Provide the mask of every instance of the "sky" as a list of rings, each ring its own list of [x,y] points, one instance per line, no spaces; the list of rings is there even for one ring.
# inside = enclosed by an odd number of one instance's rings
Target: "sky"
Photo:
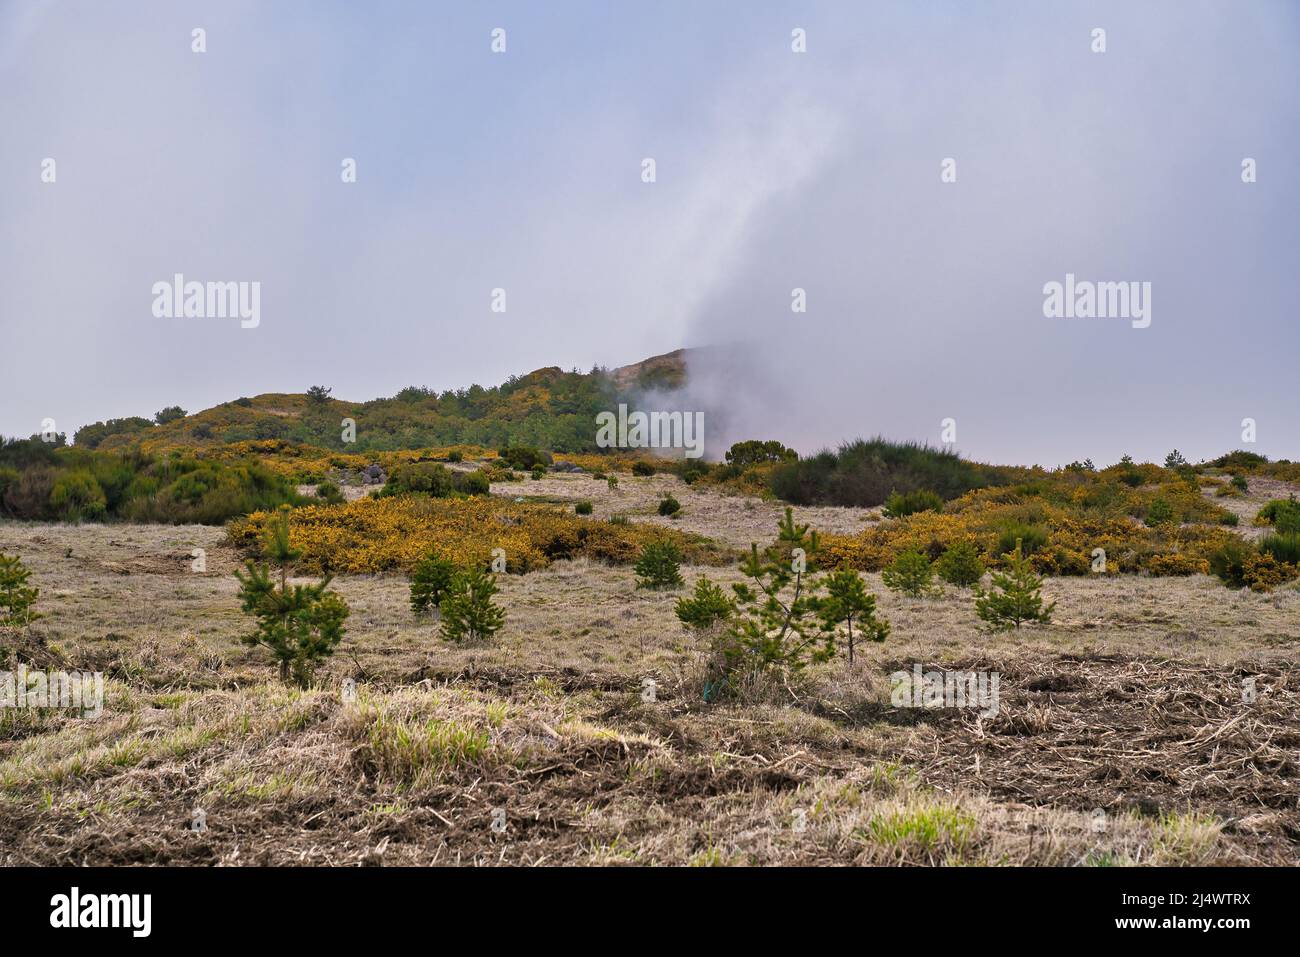
[[[336,397],[365,401],[414,384],[440,389],[493,384],[540,367],[617,366],[680,347],[712,346],[693,362],[685,410],[704,409],[711,458],[738,438],[777,438],[805,452],[872,434],[939,444],[948,419],[961,453],[983,461],[1054,466],[1081,458],[1159,460],[1175,445],[1193,461],[1238,448],[1300,460],[1300,314],[1300,5],[1293,2],[811,2],[521,3],[0,0],[0,435],[33,435],[48,418],[69,435],[86,422],[328,384]],[[156,317],[154,284],[180,273],[189,281],[260,283],[259,323],[247,329],[235,318]],[[1150,320],[1045,317],[1044,286],[1070,275],[1089,281],[1150,283]],[[343,182],[344,159],[356,160],[356,182]],[[807,311],[792,311],[793,289],[803,289]],[[492,311],[495,289],[505,289],[505,312]],[[1255,182],[1243,182],[1244,159],[1254,159]]]

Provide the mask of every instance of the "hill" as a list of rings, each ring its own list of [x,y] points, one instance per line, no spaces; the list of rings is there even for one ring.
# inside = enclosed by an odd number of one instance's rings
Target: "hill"
[[[385,451],[459,445],[484,446],[529,445],[561,452],[596,451],[594,416],[647,389],[678,389],[686,380],[686,350],[681,349],[609,371],[599,366],[586,373],[548,366],[488,388],[477,384],[462,389],[437,391],[423,386],[409,386],[390,397],[357,402],[334,398],[325,393],[269,393],[236,399],[191,415],[162,416],[162,425],[140,416],[97,422],[77,430],[74,441],[79,447],[109,451],[150,450],[178,446],[202,447],[254,440],[282,440],[342,451]],[[344,442],[344,419],[355,422],[355,442]]]

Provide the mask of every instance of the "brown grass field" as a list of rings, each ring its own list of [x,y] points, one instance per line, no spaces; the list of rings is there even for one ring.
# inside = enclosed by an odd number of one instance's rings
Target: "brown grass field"
[[[1300,863],[1300,590],[1294,582],[1269,594],[1231,591],[1209,577],[1048,579],[1043,594],[1058,603],[1052,624],[992,636],[978,629],[970,595],[949,587],[939,599],[902,599],[865,575],[893,629],[887,643],[867,647],[851,671],[840,657],[748,704],[705,704],[693,676],[699,653],[672,613],[676,594],[637,591],[630,568],[571,561],[499,581],[508,624],[492,645],[459,649],[439,641],[435,622],[412,617],[404,576],[351,576],[334,580],[352,608],[347,637],[310,692],[283,688],[264,652],[237,643],[249,626],[236,598],[238,557],[211,526],[0,524],[0,552],[22,555],[40,589],[39,622],[0,634],[0,645],[31,667],[103,671],[108,695],[99,719],[11,709],[0,719],[0,864],[662,864],[1282,865]],[[772,503],[690,488],[673,476],[621,477],[617,491],[582,474],[493,486],[494,494],[594,501],[596,516],[670,524],[653,510],[669,489],[684,505],[672,526],[739,547],[771,541],[780,509]],[[1000,673],[1001,708],[990,718],[970,709],[901,709],[890,705],[888,674],[914,665]],[[879,516],[862,509],[813,508],[795,514],[823,531],[853,532]],[[686,579],[740,580],[734,568],[683,568]],[[207,550],[207,572],[191,572],[192,548]],[[347,678],[356,681],[355,701],[342,692]]]

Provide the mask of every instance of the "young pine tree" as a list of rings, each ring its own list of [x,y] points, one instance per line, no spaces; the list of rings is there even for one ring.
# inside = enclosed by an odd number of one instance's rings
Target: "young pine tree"
[[[960,588],[968,588],[980,582],[985,570],[984,563],[975,545],[969,541],[960,541],[950,546],[940,557],[935,565],[937,573],[942,580]]]
[[[840,567],[825,580],[826,596],[821,600],[819,613],[823,621],[832,629],[847,623],[848,664],[853,665],[855,652],[855,640],[854,625],[856,620],[862,637],[873,642],[884,642],[890,631],[888,620],[876,617],[876,597],[867,591],[861,577],[854,569]]]
[[[351,610],[339,594],[328,590],[330,576],[315,584],[289,586],[289,570],[301,553],[290,546],[287,514],[282,510],[270,524],[264,550],[272,566],[278,566],[278,581],[274,581],[272,567],[246,561],[247,575],[236,572],[243,611],[256,619],[256,631],[240,639],[247,645],[267,647],[278,664],[280,680],[287,683],[291,681],[304,688],[308,686],[317,664],[332,654],[344,634],[344,623]]]
[[[0,625],[25,625],[40,616],[30,610],[39,593],[39,589],[35,587],[28,587],[27,583],[31,572],[22,564],[20,556],[7,556],[0,553]]]
[[[916,550],[912,549],[900,553],[891,564],[882,570],[882,581],[887,587],[912,597],[924,597],[933,593],[935,589],[933,582],[934,570],[927,556]]]
[[[410,586],[410,603],[412,611],[417,616],[427,612],[430,608],[438,609],[453,580],[456,569],[452,562],[442,557],[436,552],[430,552],[427,556],[419,561],[413,569]]]
[[[834,629],[816,615],[821,605],[814,584],[809,580],[807,566],[820,547],[816,532],[808,533],[808,526],[794,524],[791,508],[787,508],[779,529],[777,545],[760,556],[756,545],[752,545],[750,554],[739,568],[753,582],[733,584],[739,612],[729,627],[723,653],[727,672],[746,666],[759,671],[775,666],[800,670],[809,663],[828,660],[834,653]]]
[[[684,625],[699,632],[707,632],[719,624],[729,619],[735,610],[735,602],[726,596],[722,589],[704,576],[697,580],[693,596],[678,599],[675,606],[676,616]]]
[[[678,588],[684,584],[680,571],[681,554],[674,542],[654,540],[646,543],[634,565],[637,581],[636,587],[657,590]]]
[[[457,643],[475,643],[489,640],[504,626],[505,612],[491,600],[499,591],[495,583],[495,577],[476,567],[456,575],[441,603],[441,636],[445,640]]]
[[[975,606],[978,616],[994,630],[1018,629],[1023,622],[1048,623],[1056,602],[1044,606],[1041,594],[1043,580],[1033,572],[1029,560],[1022,555],[1020,541],[1017,546],[1007,572],[992,574],[991,590],[977,589]]]

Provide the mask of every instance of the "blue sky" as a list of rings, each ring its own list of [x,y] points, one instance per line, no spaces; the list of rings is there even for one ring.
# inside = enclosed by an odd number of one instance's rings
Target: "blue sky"
[[[1195,459],[1241,446],[1241,419],[1258,421],[1256,452],[1300,459],[1296,281],[1300,249],[1300,6],[1263,0],[1234,3],[439,3],[39,2],[0,2],[0,336],[0,434],[33,434],[47,416],[69,433],[85,422],[327,383],[340,398],[367,399],[420,383],[439,389],[495,381],[542,366],[617,365],[686,345],[718,345],[744,362],[701,363],[689,401],[707,410],[717,447],[734,438],[777,437],[806,450],[862,434],[938,441],[941,419],[956,418],[959,448],[978,459],[1020,463],[1162,457],[1174,445]],[[190,279],[261,282],[263,317],[255,330],[224,320],[155,319],[150,310],[152,284],[180,272]],[[1044,318],[1041,287],[1065,277],[1153,283],[1152,324]],[[789,311],[793,287],[807,289],[808,313]],[[340,182],[342,158],[357,159],[358,182]],[[792,28],[806,29],[808,53],[791,53]],[[939,181],[943,158],[957,159],[957,183]],[[1257,160],[1258,182],[1241,183],[1242,158]],[[507,312],[490,312],[491,290],[507,290]],[[506,29],[506,53],[490,52],[492,28]],[[193,28],[207,30],[207,53],[191,52]],[[56,159],[57,182],[40,182],[43,158]],[[657,182],[641,182],[642,158],[656,159]],[[1090,50],[1093,28],[1106,29],[1106,53]]]

